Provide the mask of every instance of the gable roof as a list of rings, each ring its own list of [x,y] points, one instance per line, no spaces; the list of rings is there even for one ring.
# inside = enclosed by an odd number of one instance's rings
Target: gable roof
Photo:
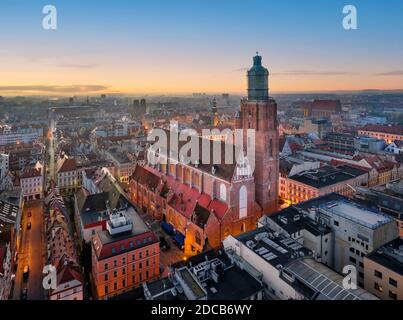
[[[226,141],[217,140],[212,140],[198,136],[189,136],[186,141],[178,141],[178,150],[180,150],[193,139],[198,139],[198,164],[189,163],[188,165],[210,174],[212,174],[213,168],[214,166],[214,176],[216,176],[227,181],[231,181],[235,171],[237,162],[236,157],[241,150],[233,144]],[[172,132],[168,130],[164,130],[167,136],[167,148],[161,148],[160,153],[167,155],[169,159],[171,152],[170,141]],[[215,164],[214,157],[217,157],[216,149],[220,150],[220,155],[219,164]],[[232,159],[226,159],[226,150],[231,150],[232,154]],[[203,161],[203,157],[206,157],[207,153],[202,151],[209,150],[209,158],[207,162]],[[191,149],[186,156],[190,156]]]
[[[144,167],[137,165],[132,175],[132,178],[137,182],[143,185],[145,185],[150,189],[154,191],[157,188],[160,183],[160,177],[150,171],[145,169]]]
[[[60,166],[58,170],[58,173],[63,172],[75,171],[77,169],[76,160],[73,158],[65,158]]]

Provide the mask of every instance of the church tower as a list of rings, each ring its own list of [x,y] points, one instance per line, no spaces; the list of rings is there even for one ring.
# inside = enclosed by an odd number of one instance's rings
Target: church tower
[[[213,126],[218,126],[219,122],[219,118],[217,105],[216,98],[214,98],[212,104],[213,123]]]
[[[269,95],[268,81],[269,71],[262,66],[262,57],[257,54],[253,59],[253,67],[247,72],[248,88],[248,98],[241,100],[241,109],[236,121],[236,129],[244,129],[244,144],[247,140],[246,135],[247,129],[251,129],[255,130],[255,168],[254,172],[255,184],[255,192],[256,200],[262,208],[265,215],[277,211],[278,203],[279,158],[277,111],[277,104]]]

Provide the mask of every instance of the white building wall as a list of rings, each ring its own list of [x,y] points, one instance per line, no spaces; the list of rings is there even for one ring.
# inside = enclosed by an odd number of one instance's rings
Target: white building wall
[[[224,247],[226,250],[233,249],[235,253],[244,259],[263,275],[263,279],[262,280],[265,285],[266,291],[275,296],[279,299],[284,300],[292,299],[301,300],[305,298],[299,293],[290,285],[280,278],[280,271],[278,270],[269,263],[232,236],[228,236],[223,242]]]

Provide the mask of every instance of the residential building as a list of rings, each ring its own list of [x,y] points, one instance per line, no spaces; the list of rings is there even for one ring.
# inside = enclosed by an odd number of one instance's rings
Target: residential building
[[[50,290],[49,296],[49,300],[83,300],[84,296],[83,291],[83,282],[81,274],[77,265],[72,260],[68,260],[66,256],[64,261],[62,260],[57,269],[57,285],[56,289]]]
[[[28,167],[24,168],[20,174],[19,179],[21,188],[22,188],[24,200],[27,201],[41,199],[43,198],[44,173],[43,165],[38,162],[34,167]]]
[[[45,215],[46,251],[47,262],[56,268],[57,278],[57,285],[55,289],[51,288],[47,292],[50,300],[83,300],[84,296],[84,281],[82,276],[77,254],[73,235],[71,233],[71,228],[63,198],[60,195],[54,183],[51,184],[44,201],[46,206]]]
[[[328,145],[330,150],[334,152],[344,153],[349,154],[354,154],[355,150],[355,144],[354,146],[355,139],[354,141],[355,137],[353,134],[349,133],[344,133],[330,132],[332,133],[328,133],[325,137],[324,140]]]
[[[386,140],[376,138],[369,136],[360,136],[355,138],[354,139],[354,149],[359,152],[364,153],[382,153],[387,145],[385,141]]]
[[[386,244],[365,257],[364,258],[365,289],[383,300],[403,300],[403,238],[398,238]]]
[[[364,274],[363,257],[369,253],[377,249],[386,243],[398,237],[398,230],[394,219],[368,204],[352,200],[337,194],[329,194],[298,205],[299,208],[312,219],[331,228],[334,235],[333,264],[330,266],[340,274],[346,265],[352,265],[356,267],[358,272],[358,280],[361,287],[363,286]]]
[[[5,177],[9,170],[9,155],[7,154],[1,154],[0,152],[0,181]]]
[[[319,168],[301,172],[287,178],[285,183],[286,185],[287,194],[285,194],[285,199],[291,203],[294,204],[314,198],[335,192],[348,196],[352,195],[355,191],[355,187],[360,186],[366,186],[368,183],[368,172],[348,165],[343,165],[335,167],[326,165]]]
[[[290,184],[288,178],[302,172],[307,171],[314,170],[318,169],[322,164],[318,161],[305,161],[297,158],[291,157],[284,157],[280,158],[279,165],[279,194],[280,200],[287,204],[291,204],[289,197],[290,191],[289,193],[288,187]]]
[[[369,136],[375,138],[382,139],[384,140],[389,144],[396,140],[398,140],[402,141],[403,139],[403,126],[401,125],[387,125],[369,124],[357,130],[359,135]]]
[[[40,126],[25,126],[27,125],[11,126],[6,125],[4,126],[0,126],[0,146],[10,145],[24,143],[29,143],[37,140],[43,136],[43,128]]]
[[[397,224],[399,232],[400,237],[403,237],[403,180],[396,180],[383,185],[376,186],[369,189],[359,188],[356,190],[358,191],[355,195],[356,199],[361,199],[369,202],[373,204],[379,208],[384,213],[389,215],[394,218]]]
[[[73,158],[69,158],[65,156],[65,157],[59,159],[57,163],[57,185],[59,189],[62,193],[71,193],[76,191],[78,187],[78,176],[76,160]]]
[[[139,286],[144,282],[157,279],[160,273],[160,251],[158,238],[148,228],[137,213],[133,214],[130,219],[120,212],[116,211],[110,215],[106,230],[98,232],[92,240],[91,244],[92,248],[92,275],[95,295],[99,299],[107,299]]]
[[[98,231],[106,230],[107,222],[109,219],[110,212],[116,210],[123,211],[127,214],[131,215],[134,211],[131,204],[125,196],[123,191],[119,187],[114,177],[110,174],[108,170],[102,169],[93,181],[94,183],[92,190],[88,190],[83,185],[74,196],[75,220],[79,238],[87,242],[91,241]]]
[[[7,261],[7,266],[2,267],[8,269],[8,250],[10,251],[11,257],[11,266],[9,270],[14,270],[14,266],[16,262],[15,258],[20,246],[20,236],[21,228],[20,228],[22,217],[22,213],[24,202],[22,193],[22,189],[18,187],[14,187],[10,184],[9,188],[2,191],[0,189],[0,237],[3,237],[3,249],[9,245],[10,246],[3,251],[3,261]],[[6,287],[6,290],[2,292],[6,294],[10,287]],[[4,278],[8,284],[8,276]]]
[[[396,140],[389,144],[388,144],[386,148],[385,149],[386,152],[388,152],[396,154],[403,154],[403,140]]]
[[[108,158],[112,161],[115,167],[115,177],[121,182],[125,183],[129,183],[130,176],[132,175],[134,166],[135,166],[135,163],[129,159],[129,158],[124,152],[120,152],[112,148],[106,153]]]

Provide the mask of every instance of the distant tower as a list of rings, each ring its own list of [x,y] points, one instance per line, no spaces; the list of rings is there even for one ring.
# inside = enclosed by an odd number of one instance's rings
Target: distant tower
[[[144,116],[146,112],[147,105],[146,104],[146,100],[144,99],[140,99],[142,100],[134,100],[132,105],[130,106],[129,107],[129,111],[133,120],[143,120]]]
[[[212,103],[213,122],[213,126],[218,126],[219,122],[219,118],[217,104],[215,96]]]
[[[263,209],[264,214],[272,213],[277,210],[278,204],[278,194],[279,164],[277,110],[277,104],[269,95],[268,81],[269,73],[267,69],[262,66],[262,58],[257,54],[253,59],[253,67],[247,72],[248,86],[248,98],[241,101],[241,109],[238,117],[236,120],[236,128],[240,129],[244,129],[244,144],[246,140],[247,129],[255,129],[255,172],[254,170],[256,200]]]
[[[141,99],[140,103],[140,107],[141,119],[143,118],[147,111],[147,104],[145,99]]]

